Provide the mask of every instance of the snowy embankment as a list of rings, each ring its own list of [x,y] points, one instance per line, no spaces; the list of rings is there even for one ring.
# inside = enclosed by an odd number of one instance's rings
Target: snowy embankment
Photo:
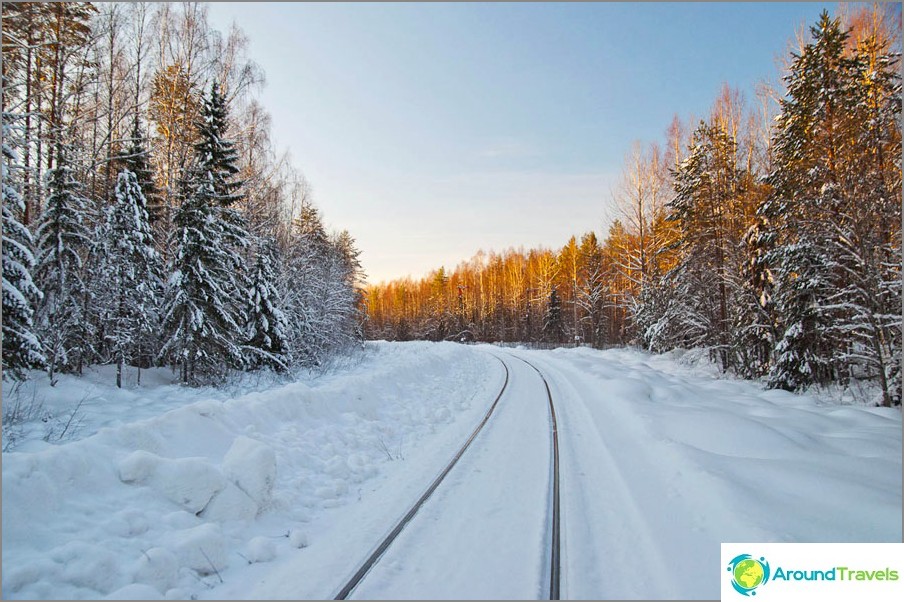
[[[234,586],[255,573],[255,565],[331,544],[317,539],[331,512],[362,502],[373,489],[395,490],[401,499],[390,498],[368,513],[374,516],[374,527],[360,526],[363,537],[376,535],[471,430],[502,384],[502,368],[484,355],[458,345],[419,343],[400,345],[371,343],[362,362],[341,373],[228,398],[224,392],[198,392],[163,384],[117,392],[87,380],[66,379],[64,388],[39,388],[37,395],[55,394],[50,406],[72,406],[84,397],[89,400],[83,413],[83,439],[53,446],[41,441],[40,427],[29,430],[33,438],[3,456],[3,595],[8,598],[189,597]],[[139,420],[128,422],[133,401]],[[106,398],[107,407],[98,406],[98,398]]]
[[[823,397],[765,390],[757,383],[720,378],[706,367],[686,364],[696,354],[656,356],[626,349],[532,351],[422,343],[370,343],[361,362],[317,379],[281,385],[272,380],[235,382],[228,390],[191,390],[168,383],[166,371],[152,371],[142,382],[157,383],[118,392],[102,370],[85,379],[64,378],[57,388],[37,387],[58,424],[82,398],[80,440],[55,445],[42,441],[43,422],[28,423],[14,452],[3,454],[3,596],[9,598],[330,598],[461,446],[499,392],[504,377],[499,358],[509,364],[510,380],[493,417],[433,497],[363,583],[359,594],[397,598],[444,597],[529,597],[543,578],[549,446],[545,390],[539,375],[511,355],[530,359],[547,377],[556,408],[561,452],[563,597],[605,599],[716,598],[720,542],[893,542],[901,539],[902,435],[901,409],[838,405]]]
[[[561,349],[550,352],[516,351],[546,372],[559,415],[564,512],[564,596],[575,598],[632,599],[717,599],[720,593],[717,572],[721,542],[900,542],[902,535],[902,416],[900,408],[840,406],[817,395],[796,395],[783,391],[762,389],[757,382],[716,378],[706,365],[689,363],[677,355],[657,356],[630,350]]]

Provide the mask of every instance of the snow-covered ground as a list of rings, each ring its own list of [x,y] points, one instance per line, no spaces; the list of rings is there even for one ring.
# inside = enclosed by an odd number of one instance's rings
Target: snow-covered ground
[[[3,596],[9,598],[185,597],[236,587],[260,573],[259,565],[288,557],[302,560],[318,555],[318,547],[334,548],[342,542],[321,540],[322,527],[335,522],[333,509],[377,499],[370,494],[392,481],[394,493],[385,503],[390,510],[410,500],[419,489],[418,471],[426,476],[466,437],[502,385],[503,368],[464,346],[415,343],[406,345],[372,344],[361,364],[316,380],[273,386],[225,400],[223,392],[189,390],[174,385],[134,388],[118,396],[104,376],[63,380],[54,390],[40,385],[35,396],[57,395],[45,405],[51,408],[69,407],[89,393],[90,407],[81,431],[87,437],[55,446],[42,442],[40,427],[28,429],[36,438],[3,455]],[[368,536],[366,523],[349,528]],[[111,419],[103,420],[105,406]]]
[[[720,542],[901,542],[902,428],[900,409],[837,406],[810,396],[763,390],[755,383],[704,376],[700,367],[634,351],[577,349],[546,352],[516,351],[546,373],[559,414],[559,437],[562,448],[563,560],[563,597],[625,599],[719,599],[718,574]]]
[[[510,370],[509,385],[491,420],[433,496],[353,594],[358,597],[541,597],[547,561],[549,431],[544,389],[538,375],[515,358],[524,357],[541,369],[549,382],[559,419],[562,492],[563,598],[717,598],[720,541],[901,541],[901,410],[843,406],[816,397],[763,390],[754,383],[719,379],[670,357],[656,357],[630,350],[527,351],[428,343],[370,343],[360,361],[321,377],[288,383],[265,379],[235,383],[227,390],[191,390],[170,383],[167,371],[150,371],[137,386],[118,392],[104,368],[81,379],[65,377],[54,390],[39,384],[32,393],[54,417],[19,428],[17,447],[3,454],[3,596],[9,598],[330,598],[452,457],[483,416],[504,383],[503,360]],[[72,407],[83,399],[79,428],[58,437]]]

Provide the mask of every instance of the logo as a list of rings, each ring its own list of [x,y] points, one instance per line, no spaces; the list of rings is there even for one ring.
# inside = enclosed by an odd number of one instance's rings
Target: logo
[[[741,554],[732,559],[728,565],[727,570],[731,575],[733,588],[739,593],[745,596],[751,596],[756,595],[755,589],[761,586],[768,582],[770,575],[770,567],[768,562],[762,557],[757,560],[748,554]]]

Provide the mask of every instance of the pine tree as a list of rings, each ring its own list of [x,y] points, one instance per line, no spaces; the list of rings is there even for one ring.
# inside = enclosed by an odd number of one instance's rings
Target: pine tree
[[[244,183],[236,179],[239,169],[236,165],[238,158],[235,142],[228,138],[228,110],[225,97],[221,94],[218,83],[214,82],[211,86],[209,95],[203,98],[199,121],[197,125],[199,141],[195,144],[195,154],[197,158],[197,171],[209,178],[214,194],[213,199],[220,207],[230,207],[242,200],[243,196],[240,191]]]
[[[724,371],[736,364],[731,351],[731,327],[738,289],[737,272],[741,230],[738,224],[744,220],[739,201],[743,192],[743,176],[736,163],[737,144],[717,123],[701,123],[694,133],[694,140],[686,160],[679,165],[675,173],[675,197],[669,204],[672,220],[678,224],[680,260],[674,271],[676,289],[689,311],[672,316],[684,320],[691,338],[686,344],[707,346],[717,354]]]
[[[311,203],[304,203],[287,241],[278,281],[278,288],[287,320],[291,361],[306,367],[322,367],[331,355],[360,339],[358,304],[360,300],[360,292],[356,286],[359,278],[358,253],[350,236],[341,234],[332,239],[327,235],[318,210]]]
[[[768,267],[767,258],[775,234],[762,216],[746,233],[743,242],[745,260],[741,266],[741,283],[736,301],[737,309],[732,328],[734,354],[738,359],[737,369],[740,374],[748,378],[758,378],[767,374],[771,368],[774,350],[777,340],[775,306],[773,295],[774,283],[772,274]]]
[[[585,314],[583,332],[590,334],[589,338],[585,335],[583,339],[589,341],[592,346],[598,347],[603,339],[604,315],[604,307],[607,290],[605,279],[605,267],[602,249],[594,232],[590,232],[582,236],[580,250],[582,270],[579,275],[578,290],[578,300]]]
[[[43,368],[46,362],[41,345],[35,333],[33,319],[35,304],[41,300],[42,294],[32,280],[31,272],[35,263],[31,233],[17,218],[25,212],[25,203],[14,182],[13,170],[17,167],[18,158],[11,145],[13,134],[11,123],[14,118],[11,114],[3,113],[3,126],[2,162],[0,166],[2,170],[2,303],[3,309],[2,332],[2,362],[4,378],[19,379],[24,378],[24,371],[28,369]]]
[[[199,141],[195,146],[196,166],[194,170],[194,179],[208,181],[213,194],[209,202],[216,208],[223,230],[223,242],[237,252],[247,250],[250,246],[249,237],[244,217],[236,205],[245,198],[241,191],[244,182],[235,178],[239,172],[237,165],[238,155],[234,141],[228,138],[228,110],[225,97],[221,93],[218,85],[215,81],[211,86],[209,96],[203,97],[200,118],[197,124]],[[236,265],[236,275],[241,285],[247,288],[247,281],[243,270],[244,262],[240,260]]]
[[[247,348],[250,356],[249,363],[252,367],[267,366],[279,371],[286,370],[288,363],[287,327],[285,315],[278,307],[278,294],[276,288],[276,269],[278,248],[272,238],[260,241],[257,251],[254,269],[251,276],[251,287],[250,291],[251,309],[248,319],[250,338]]]
[[[51,383],[55,384],[55,374],[60,369],[72,369],[83,356],[89,353],[92,342],[87,322],[84,318],[84,299],[87,294],[82,276],[82,261],[91,243],[88,228],[87,199],[81,194],[82,186],[74,177],[66,154],[59,149],[57,167],[47,173],[47,202],[37,230],[37,252],[36,281],[45,296],[38,312],[38,330],[45,349]]]
[[[103,302],[105,313],[105,335],[117,366],[117,388],[121,386],[124,363],[140,361],[143,346],[156,324],[161,273],[160,259],[154,248],[144,196],[135,173],[125,169],[118,174],[115,190],[115,203],[107,212],[100,281],[104,291]]]

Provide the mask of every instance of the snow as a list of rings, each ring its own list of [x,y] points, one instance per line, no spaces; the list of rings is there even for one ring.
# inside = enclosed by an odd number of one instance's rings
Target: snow
[[[519,351],[547,374],[557,407],[562,455],[564,566],[564,597],[629,599],[683,598],[718,599],[720,593],[712,571],[719,561],[719,543],[734,541],[793,542],[901,542],[902,428],[900,409],[839,406],[814,396],[764,390],[753,382],[715,378],[705,365],[627,350],[596,351],[577,349],[543,353]]]
[[[330,512],[356,504],[363,494],[388,477],[406,481],[406,471],[416,466],[430,477],[433,463],[467,435],[501,385],[501,368],[460,345],[419,343],[407,345],[369,344],[358,361],[318,377],[305,377],[288,384],[273,377],[236,381],[224,390],[190,389],[173,385],[168,370],[143,371],[141,387],[135,384],[133,371],[124,391],[116,391],[111,367],[93,368],[84,379],[62,375],[56,388],[48,386],[46,376],[37,375],[18,392],[42,401],[46,410],[65,415],[83,399],[76,439],[42,441],[43,428],[26,424],[25,437],[13,451],[3,453],[3,593],[8,598],[49,598],[154,597],[181,598],[218,592],[223,586],[240,584],[243,572],[304,552],[318,542],[314,534]],[[5,402],[12,388],[4,382]]]
[[[84,398],[76,439],[42,441],[42,427],[26,427],[16,449],[3,453],[3,593],[7,598],[244,599],[332,597],[443,468],[484,415],[503,384],[502,358],[510,369],[510,383],[490,421],[452,471],[352,595],[367,598],[542,598],[548,579],[549,428],[545,392],[538,375],[513,355],[536,363],[549,382],[559,420],[564,598],[717,598],[720,541],[896,542],[901,540],[901,409],[840,405],[825,397],[764,390],[759,383],[725,379],[695,351],[657,356],[630,350],[569,349],[542,352],[419,342],[368,344],[360,359],[317,378],[246,377],[219,390],[175,387],[168,371],[143,371],[141,387],[130,380],[122,391],[115,390],[111,369],[93,368],[84,379],[63,376],[55,389],[39,378],[18,392],[43,400],[45,409],[59,417]]]

